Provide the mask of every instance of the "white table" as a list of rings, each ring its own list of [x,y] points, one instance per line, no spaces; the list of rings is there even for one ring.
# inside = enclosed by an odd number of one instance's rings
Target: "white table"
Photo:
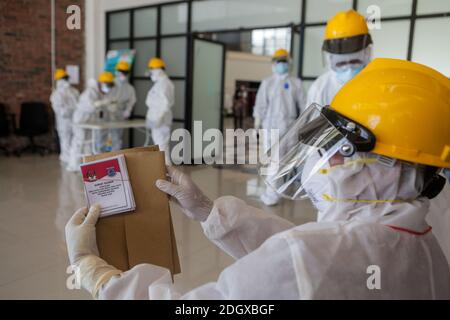
[[[79,128],[90,130],[92,131],[91,139],[93,153],[96,154],[98,153],[96,149],[95,137],[97,130],[108,129],[127,129],[132,128],[145,133],[146,137],[145,141],[144,146],[148,146],[150,141],[150,131],[146,127],[146,123],[145,119],[134,119],[132,120],[119,121],[113,122],[114,121],[106,122],[92,122],[80,124],[74,124]]]

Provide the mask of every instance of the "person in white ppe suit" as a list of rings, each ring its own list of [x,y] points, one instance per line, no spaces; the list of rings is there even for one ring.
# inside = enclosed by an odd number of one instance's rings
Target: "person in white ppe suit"
[[[162,59],[154,57],[155,58],[150,59],[148,65],[150,72],[151,79],[154,83],[147,95],[146,102],[148,109],[146,116],[146,122],[147,130],[151,130],[151,134],[154,144],[158,145],[161,151],[165,152],[166,163],[171,164],[170,155],[170,143],[171,127],[173,120],[172,108],[175,102],[175,94],[174,85],[165,72],[165,63]]]
[[[361,71],[371,61],[372,44],[372,40],[365,20],[363,16],[353,10],[345,12],[339,12],[327,22],[325,33],[325,39],[322,46],[324,62],[328,70],[314,81],[309,89],[307,96],[307,105],[314,103],[321,105],[329,105],[333,98],[343,85]]]
[[[110,81],[112,78],[112,74],[105,72],[99,75],[98,80],[93,79],[89,79],[87,87],[80,97],[79,102],[73,116],[74,130],[74,134],[71,145],[70,152],[70,158],[68,168],[67,166],[68,171],[75,172],[80,170],[79,167],[83,156],[93,154],[92,141],[94,138],[92,135],[92,130],[80,128],[76,125],[91,122],[98,122],[103,113],[105,112],[104,109],[109,100],[106,94],[102,89],[103,84]]]
[[[130,64],[124,61],[120,61],[116,66],[115,88],[114,93],[115,94],[114,99],[117,104],[117,108],[110,113],[110,121],[121,121],[129,119],[132,113],[133,108],[137,102],[135,89],[129,82],[128,77],[131,69]],[[123,129],[110,129],[110,135],[112,146],[112,151],[116,151],[122,149]]]
[[[96,122],[103,123],[107,123],[117,120],[117,115],[119,112],[119,104],[117,98],[118,97],[117,93],[118,89],[116,85],[114,74],[108,71],[104,71],[99,77],[98,81],[101,94],[101,99],[95,102],[95,106],[97,109],[97,116]],[[92,152],[97,153],[108,152],[112,151],[113,145],[112,130],[108,129],[97,129],[93,131],[93,138],[95,141],[95,148]]]
[[[235,258],[236,262],[222,271],[216,282],[207,283],[180,296],[173,288],[169,270],[150,264],[141,264],[123,273],[99,258],[95,238],[95,226],[99,213],[99,207],[78,210],[66,226],[66,238],[70,262],[80,268],[81,285],[98,299],[450,299],[450,269],[442,251],[425,219],[430,199],[437,195],[442,187],[438,174],[440,168],[450,168],[449,142],[450,138],[450,87],[448,78],[432,69],[412,62],[393,59],[376,59],[337,94],[329,107],[311,105],[289,130],[279,144],[296,142],[292,150],[260,169],[267,169],[285,184],[277,189],[285,198],[298,199],[309,196],[318,209],[318,221],[297,226],[279,217],[250,206],[236,197],[223,197],[211,202],[187,176],[169,166],[171,181],[157,180],[156,186],[173,197],[187,216],[200,222],[206,236],[220,248]],[[413,120],[420,118],[423,126],[415,126]]]
[[[78,90],[71,86],[69,82],[69,76],[64,69],[57,69],[54,75],[54,79],[56,82],[56,87],[50,97],[52,108],[55,113],[56,127],[58,134],[60,146],[60,160],[65,163],[69,163],[70,147],[73,132],[72,125],[72,116],[78,102],[79,94]]]
[[[262,81],[257,93],[253,115],[255,119],[255,129],[263,129],[268,130],[265,134],[261,135],[264,152],[269,151],[271,144],[271,136],[269,130],[273,129],[278,129],[281,137],[297,118],[305,110],[305,101],[300,79],[293,77],[289,75],[290,65],[289,53],[283,49],[277,49],[272,58],[272,64],[273,74]],[[281,198],[269,188],[261,195],[261,200],[267,205],[276,205]]]

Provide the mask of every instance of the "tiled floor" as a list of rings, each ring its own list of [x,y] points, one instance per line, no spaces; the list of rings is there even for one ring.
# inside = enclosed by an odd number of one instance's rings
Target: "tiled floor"
[[[79,175],[66,172],[60,165],[57,156],[49,156],[42,158],[38,156],[24,156],[20,158],[0,158],[0,299],[90,299],[89,295],[81,290],[68,290],[66,286],[68,262],[63,233],[64,225],[75,210],[84,205],[84,196]],[[233,259],[222,252],[206,239],[199,224],[186,218],[176,205],[171,204],[171,208],[178,247],[181,261],[182,273],[175,277],[175,284],[181,293],[204,283],[215,280],[223,269],[232,263]],[[267,208],[254,197],[246,194],[254,188],[256,175],[242,172],[238,170],[219,169],[208,166],[183,167],[211,199],[224,195],[234,195],[244,199],[249,203],[290,220],[298,224],[313,220],[315,216],[314,211],[310,204],[304,201],[296,202],[284,201],[276,207]]]

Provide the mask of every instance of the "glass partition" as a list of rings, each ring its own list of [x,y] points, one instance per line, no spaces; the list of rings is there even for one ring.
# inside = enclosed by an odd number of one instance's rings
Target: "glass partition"
[[[109,39],[114,39],[127,38],[129,37],[130,29],[130,12],[120,12],[116,13],[113,13],[109,15],[109,23],[108,27],[109,31]]]
[[[148,62],[150,58],[156,56],[156,40],[140,40],[134,42],[134,49],[136,49],[136,56],[134,72],[135,76],[144,77],[142,76],[147,76]]]
[[[166,64],[166,71],[169,76],[173,76],[180,77],[185,76],[186,68],[186,56],[187,44],[186,37],[176,37],[174,38],[163,38],[161,41],[161,56],[164,60]]]
[[[443,30],[450,30],[450,17],[444,18],[436,18],[418,19],[415,26],[416,30],[414,35],[412,60],[426,65],[436,69],[448,77],[450,77],[450,60],[449,55],[450,49],[449,32],[443,32]]]
[[[141,9],[135,10],[134,15],[134,37],[145,37],[156,36],[157,30],[157,8],[147,8],[145,9]]]
[[[192,4],[192,31],[202,31],[224,29],[246,28],[271,25],[280,25],[300,22],[301,12],[301,1],[295,0],[279,0],[275,1],[271,0],[215,0],[211,1],[194,1]]]
[[[168,34],[172,34],[185,33],[187,30],[187,14],[188,10],[187,9],[188,5],[186,3],[182,3],[177,5],[170,5],[162,7],[161,16],[162,14],[161,21],[161,33],[164,35]]]
[[[352,8],[352,0],[338,0],[340,1],[332,0],[315,0],[311,1],[307,1],[306,12],[306,22],[309,23],[325,22],[326,21],[333,16],[339,11],[344,11],[348,10]]]

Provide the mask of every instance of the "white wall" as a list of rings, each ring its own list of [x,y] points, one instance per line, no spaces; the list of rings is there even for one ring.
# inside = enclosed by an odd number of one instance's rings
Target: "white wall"
[[[105,23],[105,13],[108,11],[156,4],[166,2],[172,2],[165,0],[85,0],[85,38],[86,36],[85,57],[85,81],[98,75],[102,71],[105,55],[106,32]]]
[[[225,108],[230,108],[235,90],[235,81],[237,80],[260,81],[271,74],[271,58],[266,56],[260,56],[249,53],[228,51],[226,56],[225,73]]]

